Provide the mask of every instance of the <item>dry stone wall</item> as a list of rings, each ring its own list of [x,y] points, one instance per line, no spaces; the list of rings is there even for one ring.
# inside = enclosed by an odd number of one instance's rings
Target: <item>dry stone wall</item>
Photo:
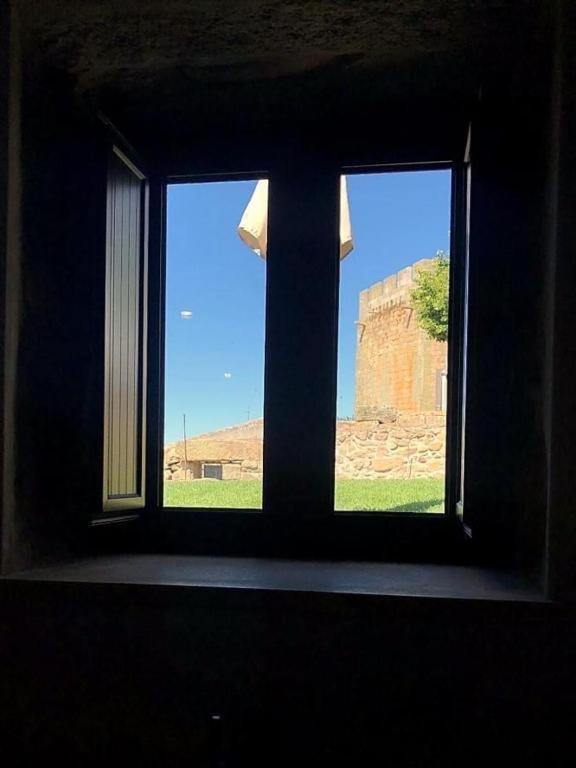
[[[337,424],[336,447],[336,475],[338,479],[419,478],[441,478],[445,471],[445,437],[446,429],[445,414],[437,411],[418,413],[397,411],[389,408],[376,420],[339,420]],[[222,465],[222,479],[262,479],[262,420],[208,435],[188,439],[186,446],[187,466],[184,457],[184,443],[180,442],[166,447],[164,473],[165,480],[198,479],[202,477],[202,464],[217,463]],[[302,433],[305,440],[305,426]]]
[[[445,474],[445,415],[437,412],[421,413],[407,413],[397,412],[389,414],[387,419],[382,421],[339,421],[337,427],[336,450],[336,476],[341,479],[368,479],[391,478],[399,479],[422,478],[441,478]]]

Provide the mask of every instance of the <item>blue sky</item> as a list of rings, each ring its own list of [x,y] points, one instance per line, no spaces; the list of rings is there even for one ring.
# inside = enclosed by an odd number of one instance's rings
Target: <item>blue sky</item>
[[[168,443],[182,438],[182,413],[186,413],[188,436],[228,426],[262,416],[263,386],[265,299],[265,263],[241,242],[235,230],[256,182],[172,185],[168,190],[168,213],[166,297],[166,353],[165,438]],[[354,369],[358,294],[363,289],[419,259],[433,256],[438,249],[449,250],[450,172],[443,171],[348,176],[348,189],[355,249],[341,264],[338,376],[338,416],[352,416],[354,399]],[[186,320],[180,314],[185,309],[193,314]]]

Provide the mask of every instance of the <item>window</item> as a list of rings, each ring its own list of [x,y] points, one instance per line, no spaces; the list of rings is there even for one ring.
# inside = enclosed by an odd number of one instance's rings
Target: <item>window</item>
[[[264,348],[267,188],[264,180],[169,185],[168,193],[166,268],[165,333],[164,459],[163,463],[164,505],[181,507],[262,509]]]
[[[267,178],[178,179],[178,183],[156,181],[150,193],[157,212],[165,205],[166,236],[160,223],[152,221],[149,305],[147,511],[160,527],[184,525],[178,547],[252,553],[362,557],[418,556],[418,552],[439,555],[441,543],[451,539],[460,493],[460,468],[463,302],[461,277],[463,172],[461,166],[437,165],[415,168],[346,169],[303,165],[270,172]],[[416,293],[422,279],[438,276],[450,298],[442,308],[444,338],[434,339],[426,331]],[[377,316],[393,317],[396,337],[369,326]],[[375,488],[381,480],[404,488]],[[342,466],[360,477],[343,477]],[[402,354],[400,335],[409,338]],[[348,187],[349,207],[342,204]]]
[[[336,436],[335,505],[338,511],[370,511],[444,513],[446,466],[446,422],[451,173],[449,169],[348,175],[347,182],[353,249],[341,255],[338,342],[338,390]]]

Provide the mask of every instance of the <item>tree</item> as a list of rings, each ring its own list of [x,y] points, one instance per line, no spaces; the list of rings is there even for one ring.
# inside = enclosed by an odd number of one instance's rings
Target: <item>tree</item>
[[[435,258],[435,263],[431,269],[420,269],[415,278],[416,285],[411,294],[413,304],[418,313],[419,325],[432,340],[444,342],[448,339],[448,331],[449,285],[449,254],[442,251],[438,251]]]

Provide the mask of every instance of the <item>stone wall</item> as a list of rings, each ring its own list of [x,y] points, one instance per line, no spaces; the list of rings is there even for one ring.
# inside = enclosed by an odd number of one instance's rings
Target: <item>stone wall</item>
[[[380,421],[339,421],[337,425],[336,452],[336,474],[338,479],[379,479],[442,478],[445,472],[445,454],[446,432],[445,414],[437,412],[419,413],[389,412],[386,418]]]
[[[423,259],[361,292],[359,299],[359,317],[357,325],[356,386],[355,415],[357,419],[381,418],[389,408],[405,411],[426,412],[440,410],[439,393],[439,372],[445,370],[447,362],[447,344],[431,340],[419,326],[417,315],[410,303],[410,296],[415,284],[415,276],[419,270],[430,269],[434,263],[434,259]]]
[[[389,409],[377,420],[339,420],[337,424],[336,449],[336,474],[339,479],[418,478],[441,478],[445,471],[445,414],[440,412],[411,413]],[[202,477],[202,463],[222,464],[222,479],[262,479],[262,419],[206,435],[188,439],[186,446],[187,466],[184,457],[184,443],[180,442],[166,447],[164,473],[165,480],[198,479]]]

